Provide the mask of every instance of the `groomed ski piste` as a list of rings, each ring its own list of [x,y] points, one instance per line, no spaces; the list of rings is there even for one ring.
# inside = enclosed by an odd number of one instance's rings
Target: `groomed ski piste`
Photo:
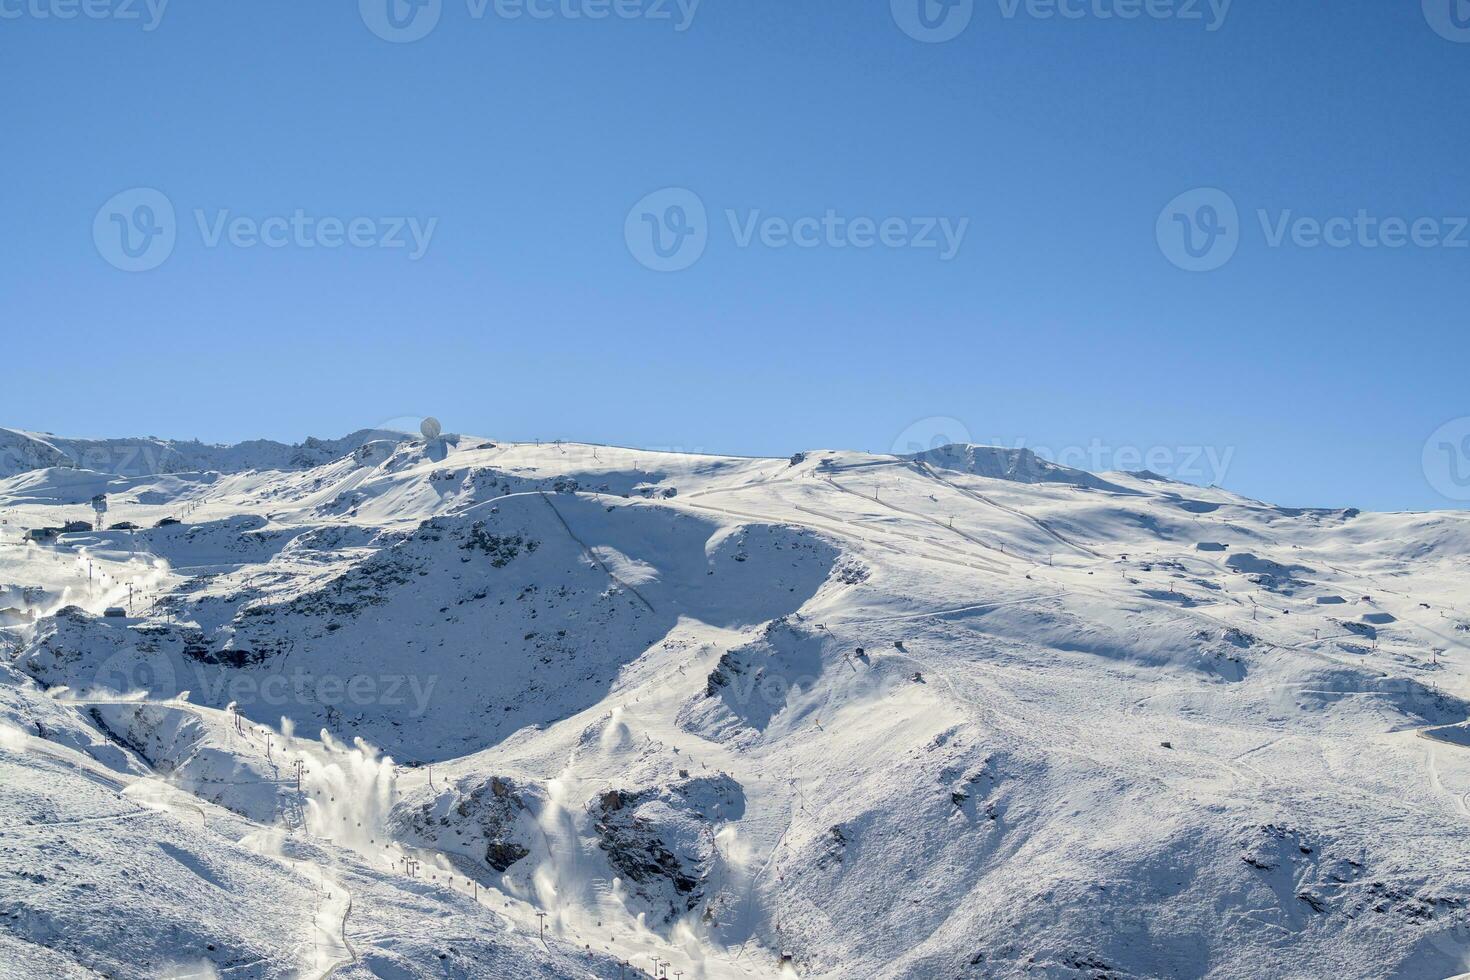
[[[767,460],[370,431],[300,446],[73,440],[0,429],[0,977],[875,977],[1449,977],[1470,972],[1470,601],[1470,516],[1284,508],[1147,474],[1081,473],[1016,450],[954,445],[907,457],[824,450]]]

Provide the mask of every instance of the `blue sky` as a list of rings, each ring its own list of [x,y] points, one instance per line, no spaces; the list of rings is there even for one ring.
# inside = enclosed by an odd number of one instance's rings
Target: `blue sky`
[[[943,436],[1041,448],[1084,464],[1151,459],[1163,469],[1281,503],[1390,509],[1462,506],[1470,487],[1465,284],[1470,281],[1469,2],[1264,3],[1259,0],[973,0],[811,0],[433,0],[418,10],[399,0],[177,4],[121,0],[0,0],[4,233],[0,237],[0,290],[8,366],[0,392],[0,423],[67,434],[298,440],[431,413],[453,431],[757,454],[826,446],[886,451]]]

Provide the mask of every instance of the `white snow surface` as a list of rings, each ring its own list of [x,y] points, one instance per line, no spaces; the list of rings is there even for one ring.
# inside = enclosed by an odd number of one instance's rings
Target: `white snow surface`
[[[216,447],[156,440],[78,440],[0,429],[0,977],[1179,977],[1450,977],[1470,971],[1470,605],[1470,515],[1289,509],[1143,474],[1086,474],[1010,450],[958,445],[903,458],[826,450],[767,460],[364,432],[340,440]],[[26,530],[91,520],[95,494],[107,494],[106,526],[28,543]]]

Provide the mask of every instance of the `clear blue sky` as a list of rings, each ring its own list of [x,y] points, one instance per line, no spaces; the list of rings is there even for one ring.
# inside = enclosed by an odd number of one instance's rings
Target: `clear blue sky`
[[[170,3],[152,28],[146,0],[74,0],[0,0],[0,136],[5,171],[0,268],[5,363],[0,424],[78,435],[154,435],[222,441],[335,435],[402,416],[436,414],[451,431],[770,455],[819,446],[886,451],[922,418],[955,418],[975,442],[1119,450],[1202,446],[1229,460],[1226,487],[1281,503],[1392,509],[1462,506],[1435,489],[1420,458],[1431,432],[1470,413],[1467,374],[1470,248],[1301,246],[1295,229],[1275,248],[1257,216],[1433,219],[1445,239],[1470,210],[1469,5],[1353,0],[1332,4],[1236,0],[1222,22],[1206,0],[1131,0],[1140,18],[1120,19],[1130,0],[1067,0],[1075,19],[1007,0],[976,0],[968,27],[942,44],[913,39],[919,0],[703,0],[688,21],[676,0],[537,0],[551,16],[511,18],[473,0],[441,0],[433,30],[412,43],[386,41],[385,1]],[[959,250],[850,246],[774,247],[740,237],[751,216],[820,220],[829,209],[844,220],[899,218],[912,235],[930,218],[968,221]],[[370,218],[373,242],[398,218],[436,219],[427,248],[325,247],[308,232],[278,248],[210,240],[221,215],[264,223],[300,212],[311,218]],[[706,209],[704,254],[683,271],[653,272],[638,260],[636,201],[669,186],[690,191]],[[1174,221],[1209,230],[1197,198],[1164,215],[1175,196],[1201,187],[1221,189],[1238,209],[1233,256],[1213,272],[1182,271],[1160,243]],[[139,216],[134,197],[108,213],[105,201],[135,187],[159,190],[176,212],[174,249],[151,271],[121,272],[98,243]],[[924,0],[939,31],[969,11]],[[652,221],[677,219],[655,198]]]

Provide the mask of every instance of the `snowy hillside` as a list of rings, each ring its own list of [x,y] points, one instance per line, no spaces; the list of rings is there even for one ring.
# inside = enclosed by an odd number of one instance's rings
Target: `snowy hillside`
[[[1078,472],[1019,451],[955,445],[904,458],[825,450],[759,460],[364,432],[337,441],[216,447],[145,439],[92,443],[0,429],[0,964],[0,976],[439,977],[1445,977],[1470,972],[1470,604],[1470,516],[1289,509],[1143,474]],[[107,494],[106,526],[24,541],[25,531],[93,519],[90,499]]]

